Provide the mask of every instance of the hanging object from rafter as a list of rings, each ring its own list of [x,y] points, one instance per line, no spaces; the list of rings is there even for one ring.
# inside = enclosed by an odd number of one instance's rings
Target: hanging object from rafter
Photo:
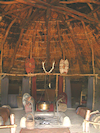
[[[66,73],[67,75],[69,67],[69,63],[67,59],[65,60],[61,59],[59,65],[59,70],[61,74]]]
[[[35,61],[32,57],[31,59],[27,58],[25,62],[25,68],[27,73],[34,73],[35,69]]]
[[[53,71],[55,63],[55,61],[53,61],[51,70],[47,72],[44,65],[45,64],[45,60],[43,63],[42,61],[42,66],[45,73],[51,73]]]

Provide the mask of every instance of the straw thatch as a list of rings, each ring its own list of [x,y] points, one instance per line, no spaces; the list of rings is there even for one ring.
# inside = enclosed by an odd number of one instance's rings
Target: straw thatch
[[[51,69],[52,63],[55,59],[55,67],[52,73],[59,73],[59,63],[60,59],[68,59],[69,63],[69,69],[68,74],[95,74],[95,73],[99,74],[100,66],[100,4],[99,0],[62,0],[16,0],[12,1],[0,1],[1,6],[0,7],[0,36],[1,58],[2,73],[26,74],[25,65],[26,58],[34,58],[35,62],[35,69],[34,73],[44,73],[42,66],[42,61],[46,61],[46,70],[48,71]]]

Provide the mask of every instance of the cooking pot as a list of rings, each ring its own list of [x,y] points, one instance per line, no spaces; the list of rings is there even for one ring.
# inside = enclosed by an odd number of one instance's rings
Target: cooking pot
[[[42,102],[38,103],[38,109],[42,111],[48,111],[50,109],[50,105],[49,102]]]

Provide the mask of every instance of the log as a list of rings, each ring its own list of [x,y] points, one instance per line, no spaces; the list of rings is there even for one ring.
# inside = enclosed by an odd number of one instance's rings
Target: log
[[[100,125],[100,123],[97,123],[92,121],[84,120],[85,121],[91,124],[96,125]]]
[[[0,1],[0,4],[15,4],[19,2],[16,1]]]
[[[92,3],[99,4],[100,6],[100,2],[99,1],[91,0],[68,0],[66,1],[61,1],[58,3],[67,4],[80,3]]]
[[[11,125],[0,126],[0,129],[5,128],[16,128],[18,126],[15,124]]]
[[[87,76],[97,77],[99,75],[97,74],[67,74],[53,73],[41,73],[27,74],[16,74],[4,73],[0,73],[0,75],[11,76],[23,76],[30,77],[31,75],[31,77],[35,76],[48,75],[57,75],[69,77],[89,77]]]

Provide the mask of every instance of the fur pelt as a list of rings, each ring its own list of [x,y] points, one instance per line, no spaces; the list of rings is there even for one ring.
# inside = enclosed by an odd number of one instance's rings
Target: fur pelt
[[[4,107],[0,107],[0,125],[5,125],[5,124],[8,119],[10,115],[10,110],[9,109]],[[2,123],[2,121],[3,121],[3,122]]]

